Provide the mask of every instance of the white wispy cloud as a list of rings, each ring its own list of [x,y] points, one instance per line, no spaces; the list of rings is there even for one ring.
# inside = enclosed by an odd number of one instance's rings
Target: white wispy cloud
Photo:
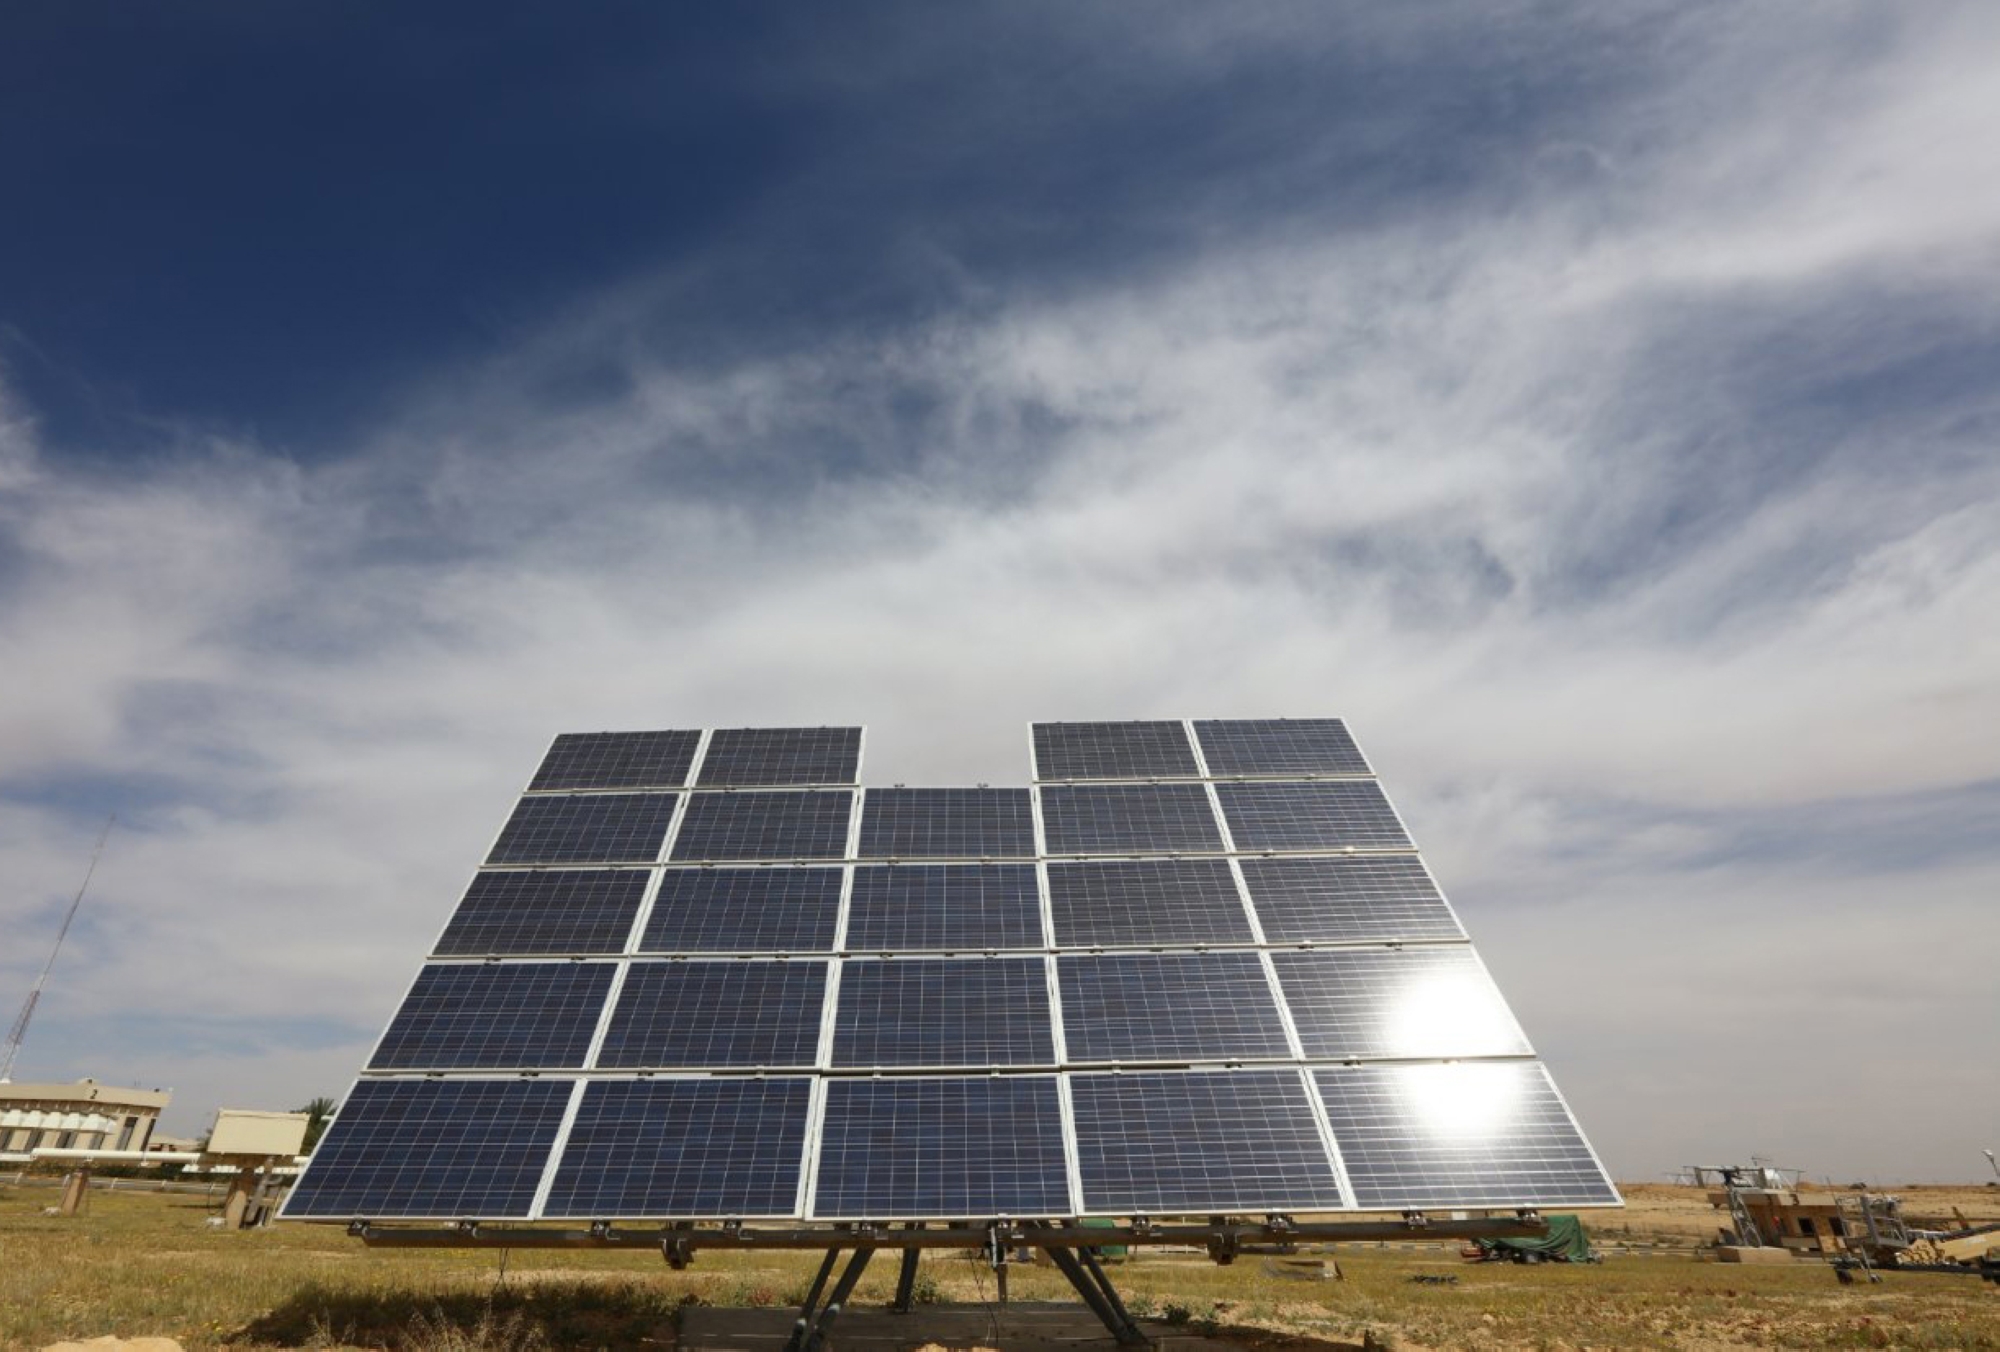
[[[2000,754],[1997,387],[1963,379],[1931,401],[1839,398],[1879,372],[1992,348],[2000,194],[1983,146],[2000,101],[1986,78],[2000,35],[1977,11],[1942,12],[1857,51],[1851,17],[1820,29],[1647,27],[1664,74],[1523,156],[1539,177],[1426,215],[1236,232],[1098,285],[994,293],[893,326],[701,362],[658,356],[634,332],[683,279],[639,279],[522,337],[515,351],[423,385],[343,458],[299,465],[258,444],[186,441],[172,456],[114,474],[55,460],[18,402],[0,406],[1,857],[0,982],[24,989],[106,808],[128,811],[21,1070],[174,1081],[190,1116],[221,1102],[285,1107],[350,1077],[551,732],[575,728],[868,721],[871,782],[1021,782],[1026,718],[1336,712],[1351,718],[1601,1151],[1626,1176],[1761,1149],[1831,1172],[1962,1176],[2000,1091],[1976,1075],[2000,997],[1975,958],[2000,866],[1993,849],[1894,851],[1870,868],[1827,846],[1841,804],[1989,803]],[[1854,1066],[1875,1066],[1912,1095],[1949,1085],[1953,1119],[1915,1131],[1892,1097],[1854,1094]],[[1172,70],[1272,50],[1272,33],[1216,45],[1172,27],[1155,56]],[[583,364],[613,374],[595,397],[551,396],[555,374]]]

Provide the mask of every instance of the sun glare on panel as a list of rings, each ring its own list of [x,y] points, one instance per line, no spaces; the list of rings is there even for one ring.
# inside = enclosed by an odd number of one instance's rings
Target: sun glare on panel
[[[1523,1049],[1512,1017],[1490,980],[1479,970],[1437,972],[1409,984],[1386,1013],[1386,1055],[1399,1058],[1464,1057],[1515,1054]]]

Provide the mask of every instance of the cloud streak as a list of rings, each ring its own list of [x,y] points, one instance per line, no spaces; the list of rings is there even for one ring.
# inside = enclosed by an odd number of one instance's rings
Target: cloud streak
[[[803,227],[776,208],[731,245],[581,299],[488,360],[433,372],[336,455],[298,462],[255,440],[180,432],[172,451],[118,471],[53,455],[18,399],[0,408],[0,640],[10,657],[0,728],[0,852],[16,885],[0,898],[0,984],[24,987],[103,810],[130,814],[30,1042],[24,1072],[174,1080],[183,1115],[226,1103],[279,1107],[346,1083],[551,733],[580,728],[868,721],[870,782],[1022,782],[1027,718],[1341,713],[1351,719],[1600,1150],[1624,1178],[1756,1150],[1832,1174],[1964,1178],[2000,1091],[1977,1074],[2000,995],[1974,958],[2000,868],[1990,831],[2000,671],[2000,462],[1992,454],[1999,176],[1976,173],[1999,102],[1985,79],[2000,31],[1974,9],[1896,23],[1851,10],[1806,28],[1737,16],[1555,33],[1522,20],[1474,93],[1488,99],[1561,48],[1566,97],[1492,128],[1500,172],[1462,167],[1321,213],[1328,165],[1421,153],[1421,127],[1333,126],[1262,167],[1294,190],[1279,211],[1178,194],[1160,246],[1126,267],[1013,269],[950,213],[921,221],[889,279],[926,300],[772,333],[750,321],[691,353],[680,313]],[[1359,72],[1426,34],[1319,35],[1313,15],[1269,11],[1272,26],[1218,33],[1204,11],[1158,26],[1116,88],[1064,92],[1063,110],[1144,105],[1250,73]],[[830,152],[793,184],[816,203],[870,151],[936,172],[923,128]],[[1888,1096],[1854,1094],[1857,1066],[1915,1098],[1945,1092],[1955,1120],[1915,1130]],[[876,76],[829,57],[806,90],[829,101]],[[1584,39],[1611,43],[1630,87],[1593,84]]]

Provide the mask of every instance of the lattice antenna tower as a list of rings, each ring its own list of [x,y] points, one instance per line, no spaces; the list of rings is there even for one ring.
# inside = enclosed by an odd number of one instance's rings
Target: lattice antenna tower
[[[13,1068],[41,994],[88,888],[108,837],[116,819],[114,814],[108,818],[90,859],[84,878],[67,911],[50,954],[32,987],[8,1035],[4,1052],[0,1057],[0,1082],[10,1081]]]

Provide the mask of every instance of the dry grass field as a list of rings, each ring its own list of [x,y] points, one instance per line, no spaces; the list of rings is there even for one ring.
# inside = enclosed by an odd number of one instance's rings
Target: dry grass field
[[[105,1335],[174,1337],[187,1347],[385,1347],[419,1349],[674,1346],[683,1304],[779,1307],[799,1299],[815,1265],[813,1255],[707,1254],[683,1274],[644,1254],[513,1252],[503,1273],[498,1252],[368,1250],[336,1228],[288,1226],[228,1234],[205,1223],[213,1209],[199,1196],[94,1190],[85,1215],[46,1217],[54,1189],[0,1184],[0,1346],[26,1348]],[[1278,1274],[1258,1256],[1221,1269],[1191,1255],[1151,1254],[1112,1271],[1136,1313],[1246,1347],[1282,1352],[1368,1347],[1845,1347],[2000,1348],[2000,1288],[1968,1277],[1889,1273],[1881,1284],[1842,1286],[1822,1264],[1754,1268],[1701,1261],[1684,1247],[1715,1226],[1707,1205],[1691,1190],[1640,1185],[1627,1212],[1600,1213],[1591,1228],[1607,1259],[1592,1266],[1465,1264],[1450,1247],[1347,1245],[1329,1256],[1343,1277],[1315,1282]],[[921,1268],[920,1297],[940,1303],[991,1300],[991,1274],[967,1259],[932,1253]],[[1909,1209],[2000,1218],[1994,1189],[1908,1191]],[[1015,1300],[1069,1299],[1069,1289],[1045,1265],[1013,1270]],[[886,1303],[895,1276],[892,1259],[871,1268],[858,1303]]]

